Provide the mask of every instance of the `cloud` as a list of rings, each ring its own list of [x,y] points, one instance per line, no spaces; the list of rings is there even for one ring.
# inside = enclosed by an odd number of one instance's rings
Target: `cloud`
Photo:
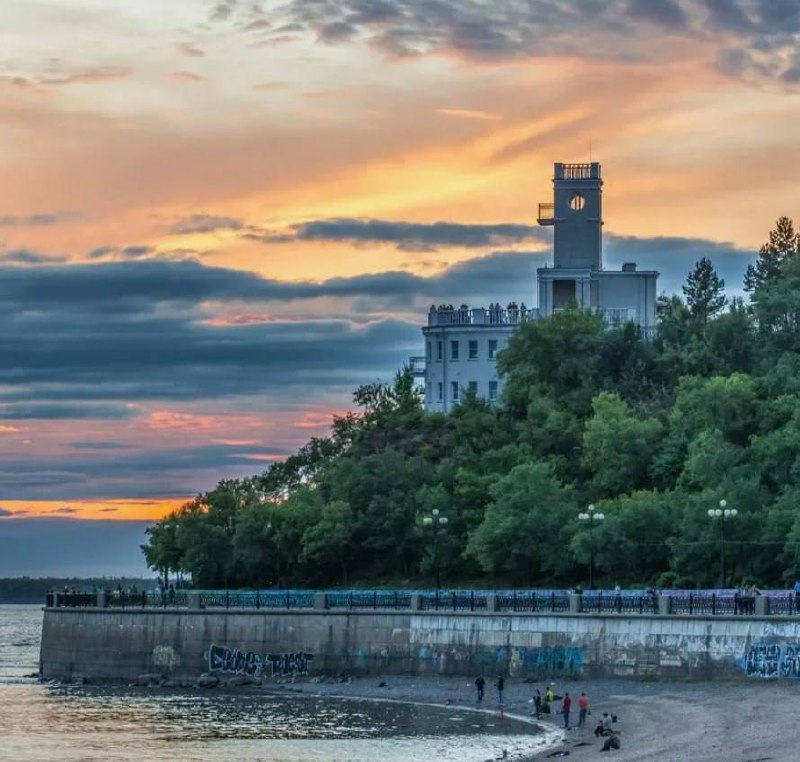
[[[57,86],[76,84],[94,83],[127,78],[131,76],[132,72],[129,68],[117,66],[100,66],[62,74],[57,74],[40,78],[37,82],[42,85]]]
[[[145,530],[151,522],[109,520],[81,521],[64,517],[20,518],[4,523],[0,539],[0,577],[19,576],[124,576],[149,576],[139,545],[146,541]]]
[[[32,402],[28,403],[0,403],[0,420],[62,420],[66,419],[77,420],[122,420],[136,416],[136,411],[132,408],[123,404],[116,405],[110,404],[82,403],[78,405],[46,402]]]
[[[168,233],[174,235],[184,235],[209,233],[221,230],[229,230],[236,231],[241,229],[244,225],[242,220],[227,216],[204,214],[193,214],[174,221],[169,228]]]
[[[188,57],[202,57],[206,55],[203,50],[193,43],[187,42],[180,42],[175,45],[177,52]]]
[[[495,121],[504,119],[501,115],[478,110],[441,108],[436,110],[441,115],[457,118]]]
[[[371,219],[345,218],[309,221],[293,226],[291,233],[262,232],[258,233],[248,232],[243,236],[267,243],[282,243],[300,241],[344,242],[362,244],[391,243],[399,250],[412,251],[432,251],[442,247],[483,247],[502,246],[529,241],[549,242],[550,234],[538,227],[511,223],[497,224],[466,224],[442,221],[429,224]]]
[[[157,251],[152,247],[147,245],[130,245],[125,247],[109,246],[104,246],[98,247],[88,252],[86,256],[91,260],[99,260],[113,258],[120,258],[128,260],[133,260],[148,257]]]
[[[68,443],[69,447],[79,450],[100,450],[123,449],[128,449],[131,445],[125,442],[105,440],[83,440]]]
[[[283,41],[288,33],[312,35],[326,45],[361,44],[398,58],[432,55],[455,56],[478,62],[510,61],[543,56],[613,58],[627,62],[636,60],[663,61],[683,55],[682,47],[672,44],[676,37],[700,43],[719,60],[719,69],[730,76],[789,81],[793,76],[792,56],[796,50],[796,36],[800,31],[800,6],[790,0],[552,0],[489,2],[478,0],[346,0],[310,3],[305,0],[292,0],[270,13],[271,24],[253,23],[268,17],[257,5],[230,1],[217,3],[211,19],[235,23],[238,28],[257,37],[264,44]],[[752,62],[735,70],[724,62],[738,51],[745,53],[741,60]]]
[[[206,78],[193,72],[182,70],[179,71],[174,71],[169,74],[170,78],[177,81],[196,83],[204,82]]]
[[[9,434],[20,433],[22,429],[12,426],[4,425],[0,425],[0,434]]]
[[[16,249],[0,254],[0,260],[10,263],[23,264],[48,264],[62,262],[66,261],[66,258],[60,255],[51,255],[24,249]]]
[[[64,506],[53,510],[51,513],[56,514],[66,515],[70,515],[78,513],[78,509],[68,506]]]
[[[0,517],[8,517],[14,515],[13,512],[10,511],[1,507],[0,508]]]

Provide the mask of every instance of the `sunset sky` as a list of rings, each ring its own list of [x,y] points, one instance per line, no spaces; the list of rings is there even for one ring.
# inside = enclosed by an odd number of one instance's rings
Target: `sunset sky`
[[[790,0],[225,0],[4,0],[0,33],[0,347],[0,524],[41,516],[105,519],[150,519],[223,478],[257,473],[326,428],[332,414],[346,410],[356,385],[389,377],[422,346],[419,328],[430,302],[534,301],[534,269],[548,261],[551,233],[535,224],[537,202],[550,200],[553,161],[599,161],[603,164],[606,265],[632,260],[661,271],[660,291],[675,292],[694,261],[708,254],[734,294],[741,290],[741,274],[779,215],[800,215],[800,3]]]

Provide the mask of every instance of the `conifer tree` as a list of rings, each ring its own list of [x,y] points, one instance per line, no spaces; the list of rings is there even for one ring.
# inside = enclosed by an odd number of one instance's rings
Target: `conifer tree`
[[[792,220],[782,215],[778,220],[774,229],[769,232],[769,241],[762,246],[755,265],[749,265],[746,271],[744,279],[744,289],[755,296],[758,289],[778,277],[783,262],[800,252],[800,234],[795,232]]]
[[[727,300],[724,294],[724,280],[719,277],[710,259],[704,257],[696,263],[694,268],[688,275],[685,284],[682,288],[692,318],[698,323],[703,326],[719,312],[725,305]]]

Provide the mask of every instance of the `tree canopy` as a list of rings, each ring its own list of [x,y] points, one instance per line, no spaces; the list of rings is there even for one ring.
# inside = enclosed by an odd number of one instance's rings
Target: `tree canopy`
[[[706,513],[723,499],[739,513],[725,528],[726,583],[751,579],[763,585],[782,585],[800,572],[800,266],[798,237],[790,220],[782,217],[745,278],[752,302],[728,298],[710,260],[703,257],[688,274],[682,295],[660,298],[658,335],[651,341],[642,340],[633,324],[607,328],[598,314],[573,308],[517,328],[496,363],[505,383],[501,403],[491,404],[466,391],[451,414],[426,413],[410,372],[400,371],[392,383],[361,386],[354,394],[354,411],[333,420],[329,436],[315,438],[293,455],[246,480],[224,480],[151,527],[144,551],[151,568],[189,573],[195,585],[206,587],[429,583],[437,570],[446,584],[519,585],[586,584],[591,558],[602,583],[709,585],[717,582],[721,529]],[[577,516],[593,502],[606,518],[591,531]],[[434,514],[449,519],[444,526],[423,521]]]

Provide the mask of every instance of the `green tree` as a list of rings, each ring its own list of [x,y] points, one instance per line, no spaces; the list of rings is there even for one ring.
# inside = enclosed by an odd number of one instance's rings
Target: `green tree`
[[[596,397],[593,403],[593,416],[587,421],[583,436],[583,463],[590,475],[588,486],[594,497],[605,497],[628,492],[647,486],[649,468],[663,427],[658,420],[639,420],[633,416],[625,402],[616,393],[604,392]]]
[[[517,584],[538,585],[551,580],[566,572],[570,564],[567,527],[577,510],[577,504],[572,490],[560,484],[549,465],[535,462],[517,465],[492,488],[492,501],[481,524],[469,537],[466,553],[477,560],[486,572],[509,577]]]
[[[792,221],[789,217],[782,216],[777,220],[776,227],[769,232],[769,240],[760,249],[756,263],[748,266],[744,279],[744,290],[751,293],[751,297],[755,302],[760,299],[760,290],[765,286],[773,282],[779,277],[783,263],[792,258],[800,251],[800,236],[795,232]]]
[[[692,320],[702,328],[722,310],[727,301],[724,291],[724,280],[719,277],[710,259],[703,257],[695,264],[694,268],[687,276],[686,281],[682,288]]]

